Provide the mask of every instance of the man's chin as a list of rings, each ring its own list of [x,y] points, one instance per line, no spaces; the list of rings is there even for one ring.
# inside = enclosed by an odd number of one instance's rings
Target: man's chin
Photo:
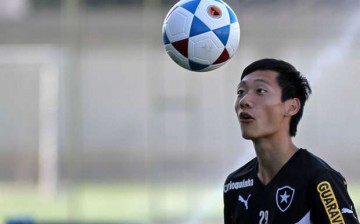
[[[244,133],[243,131],[242,136],[243,138],[247,140],[251,140],[255,137],[254,136],[248,133]]]
[[[245,126],[246,127],[241,126],[241,133],[243,138],[247,140],[252,140],[258,137],[257,135],[259,134],[258,131],[253,128],[252,128]]]

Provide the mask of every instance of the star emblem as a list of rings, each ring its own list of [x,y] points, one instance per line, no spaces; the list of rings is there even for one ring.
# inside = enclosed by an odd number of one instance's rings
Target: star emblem
[[[288,198],[291,196],[287,194],[287,191],[285,191],[283,195],[280,195],[281,199],[280,203],[284,203],[282,202],[288,203]]]

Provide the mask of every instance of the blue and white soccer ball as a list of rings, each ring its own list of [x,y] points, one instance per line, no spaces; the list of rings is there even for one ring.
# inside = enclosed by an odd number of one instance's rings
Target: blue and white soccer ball
[[[218,68],[226,63],[235,53],[238,47],[240,39],[240,27],[235,13],[223,0],[181,0],[171,8],[167,15],[163,24],[163,41],[167,52],[172,59],[179,65],[191,71],[209,71]]]

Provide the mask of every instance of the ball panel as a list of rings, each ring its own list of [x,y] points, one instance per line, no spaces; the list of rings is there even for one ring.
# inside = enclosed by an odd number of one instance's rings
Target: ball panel
[[[215,34],[220,40],[223,44],[224,45],[226,45],[228,41],[230,32],[230,25],[227,26],[226,26],[213,30],[213,31]]]
[[[218,68],[225,64],[226,62],[219,64],[213,64],[209,66],[204,69],[200,70],[200,72],[205,72],[213,70]]]
[[[166,22],[165,20],[164,28],[168,38],[170,42],[174,42],[180,40],[188,38],[190,31],[191,25],[194,15],[188,11],[187,10],[180,7],[177,7],[169,16],[167,20]]]
[[[230,58],[230,56],[227,49],[224,49],[220,56],[218,58],[214,63],[214,64],[218,64],[223,63],[229,60]]]
[[[189,60],[189,63],[191,70],[196,71],[202,71],[206,68],[210,66],[211,65],[206,65],[195,62],[196,61]]]
[[[163,29],[163,43],[165,44],[169,44],[170,42],[170,41],[166,33],[165,29]]]
[[[227,8],[230,20],[230,22],[231,24],[236,23],[238,23],[238,21],[235,13],[227,4],[226,8]]]
[[[182,40],[171,43],[174,48],[181,54],[185,57],[187,58],[188,56],[188,39],[183,39],[185,40]]]
[[[208,65],[214,63],[221,54],[224,48],[225,48],[221,41],[217,37],[212,31],[206,33],[189,38],[189,60],[191,60],[201,64],[206,64]]]
[[[199,4],[202,1],[200,0],[191,0],[187,2],[185,2],[180,5],[181,7],[186,9],[193,14],[195,13],[196,9],[197,9]]]
[[[168,19],[169,17],[178,6],[178,4],[175,4],[169,11],[166,16],[164,21],[164,25],[165,23]]]
[[[227,10],[225,5],[219,2],[217,2],[213,0],[202,0],[198,7],[198,8],[195,13],[195,17],[196,16],[200,19],[211,29],[216,29],[230,24],[230,19],[228,14],[228,10]],[[219,16],[214,16],[210,13],[209,9],[212,7],[218,8],[217,9],[221,15]]]
[[[198,18],[195,16],[194,16],[191,27],[190,32],[190,37],[194,36],[210,31],[210,28],[205,24]]]
[[[165,46],[166,51],[172,60],[182,67],[187,69],[190,70],[191,70],[190,66],[189,65],[189,61],[187,57],[185,57],[179,52],[170,44],[166,45]]]
[[[234,23],[230,25],[230,30],[229,39],[226,45],[226,49],[228,50],[230,57],[231,58],[235,53],[238,48],[240,39],[240,28],[238,23]]]

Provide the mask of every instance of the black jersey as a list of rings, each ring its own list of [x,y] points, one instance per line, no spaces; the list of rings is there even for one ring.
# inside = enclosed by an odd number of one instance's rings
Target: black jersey
[[[359,224],[354,205],[347,191],[346,181],[341,174],[333,169],[322,160],[304,149],[301,149],[296,152],[271,181],[267,185],[263,185],[257,177],[257,171],[258,163],[256,158],[229,175],[224,186],[224,214],[225,224],[316,224]]]

